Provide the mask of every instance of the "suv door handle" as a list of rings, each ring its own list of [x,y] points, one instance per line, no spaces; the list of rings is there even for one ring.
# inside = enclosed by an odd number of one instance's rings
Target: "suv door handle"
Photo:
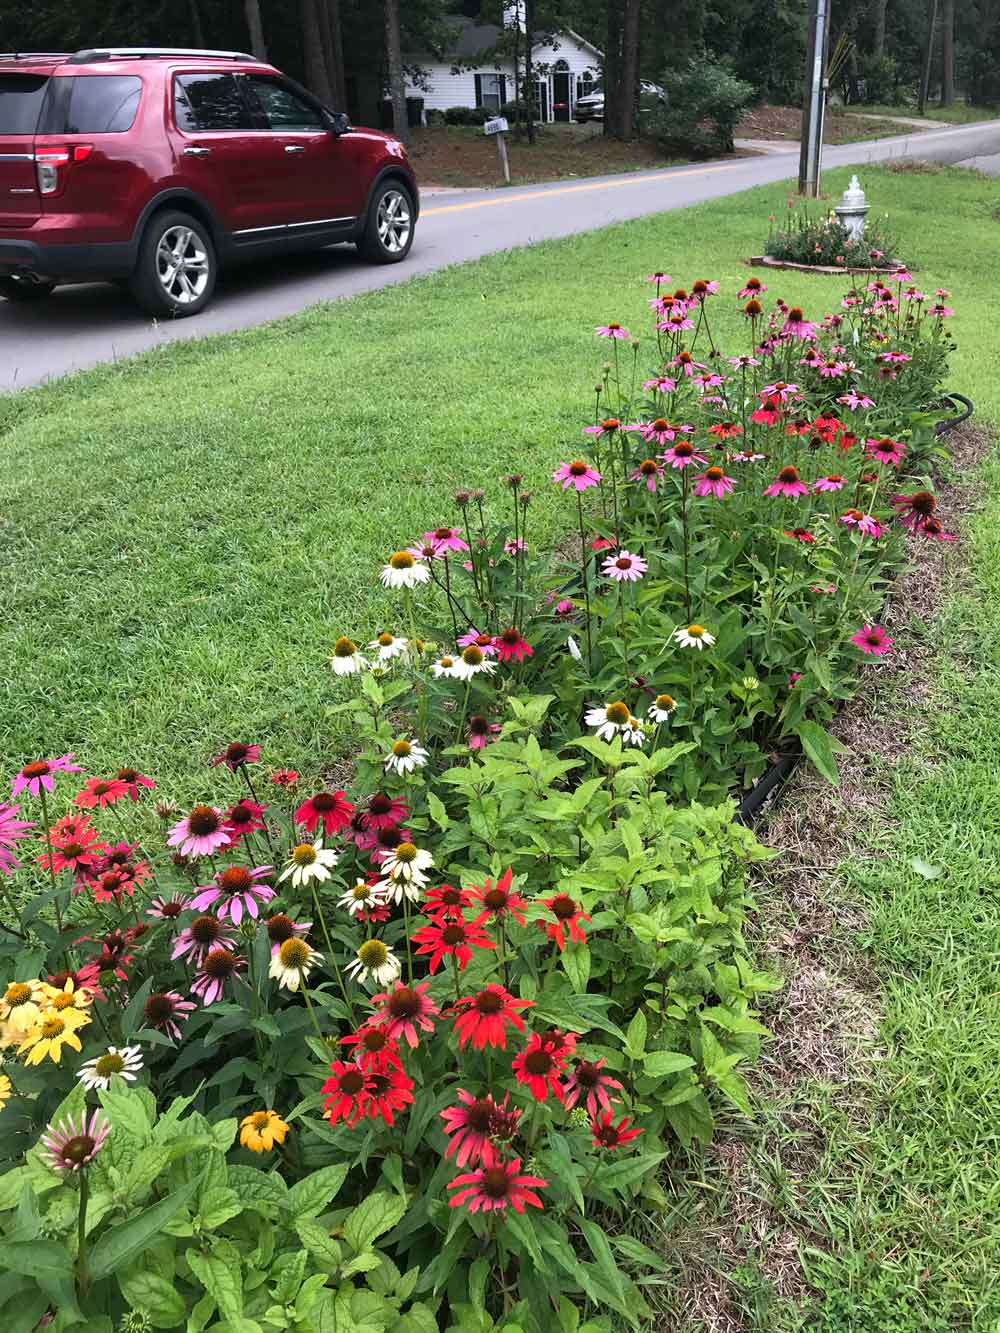
[[[186,147],[183,151],[183,155],[198,157],[204,157],[211,153],[211,148],[199,146]]]
[[[294,154],[303,153],[306,151],[304,146],[292,144],[284,145],[284,151],[287,153]]]

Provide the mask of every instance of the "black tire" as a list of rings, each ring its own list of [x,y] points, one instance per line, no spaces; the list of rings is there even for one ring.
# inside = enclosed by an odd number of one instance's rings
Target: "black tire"
[[[128,283],[134,299],[149,314],[159,317],[182,318],[198,314],[210,301],[215,287],[218,267],[215,249],[209,230],[202,221],[185,212],[170,210],[155,215],[147,225],[140,244],[136,268]]]
[[[0,296],[13,303],[27,303],[39,301],[51,295],[55,288],[55,284],[50,282],[35,281],[30,279],[11,276],[2,276],[0,280]]]
[[[413,198],[407,186],[395,178],[390,178],[378,186],[371,200],[363,234],[356,243],[360,255],[370,262],[381,264],[397,263],[405,259],[412,245],[415,223]]]

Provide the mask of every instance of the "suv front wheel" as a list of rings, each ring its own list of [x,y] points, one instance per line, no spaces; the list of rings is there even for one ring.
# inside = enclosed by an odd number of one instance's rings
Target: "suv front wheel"
[[[143,309],[155,316],[185,317],[197,314],[207,305],[214,291],[217,274],[217,258],[210,234],[202,222],[189,214],[178,211],[168,211],[155,216],[146,228],[140,244],[137,266],[130,280],[130,287],[134,298]]]
[[[364,232],[356,244],[361,256],[371,262],[385,264],[399,262],[405,258],[411,248],[414,231],[414,203],[409,191],[401,181],[392,178],[377,187],[371,201]]]

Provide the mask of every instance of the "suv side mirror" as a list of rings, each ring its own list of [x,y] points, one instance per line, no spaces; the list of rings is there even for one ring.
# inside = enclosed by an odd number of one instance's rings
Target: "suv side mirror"
[[[325,116],[327,126],[331,133],[338,136],[348,133],[353,129],[349,117],[344,112],[327,112]]]

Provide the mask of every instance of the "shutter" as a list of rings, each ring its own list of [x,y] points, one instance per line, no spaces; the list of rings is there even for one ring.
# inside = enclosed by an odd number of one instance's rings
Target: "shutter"
[[[499,94],[500,110],[506,104],[507,100],[506,88],[507,80],[505,75],[499,75]]]
[[[483,105],[481,74],[475,74],[475,106],[480,109]]]

